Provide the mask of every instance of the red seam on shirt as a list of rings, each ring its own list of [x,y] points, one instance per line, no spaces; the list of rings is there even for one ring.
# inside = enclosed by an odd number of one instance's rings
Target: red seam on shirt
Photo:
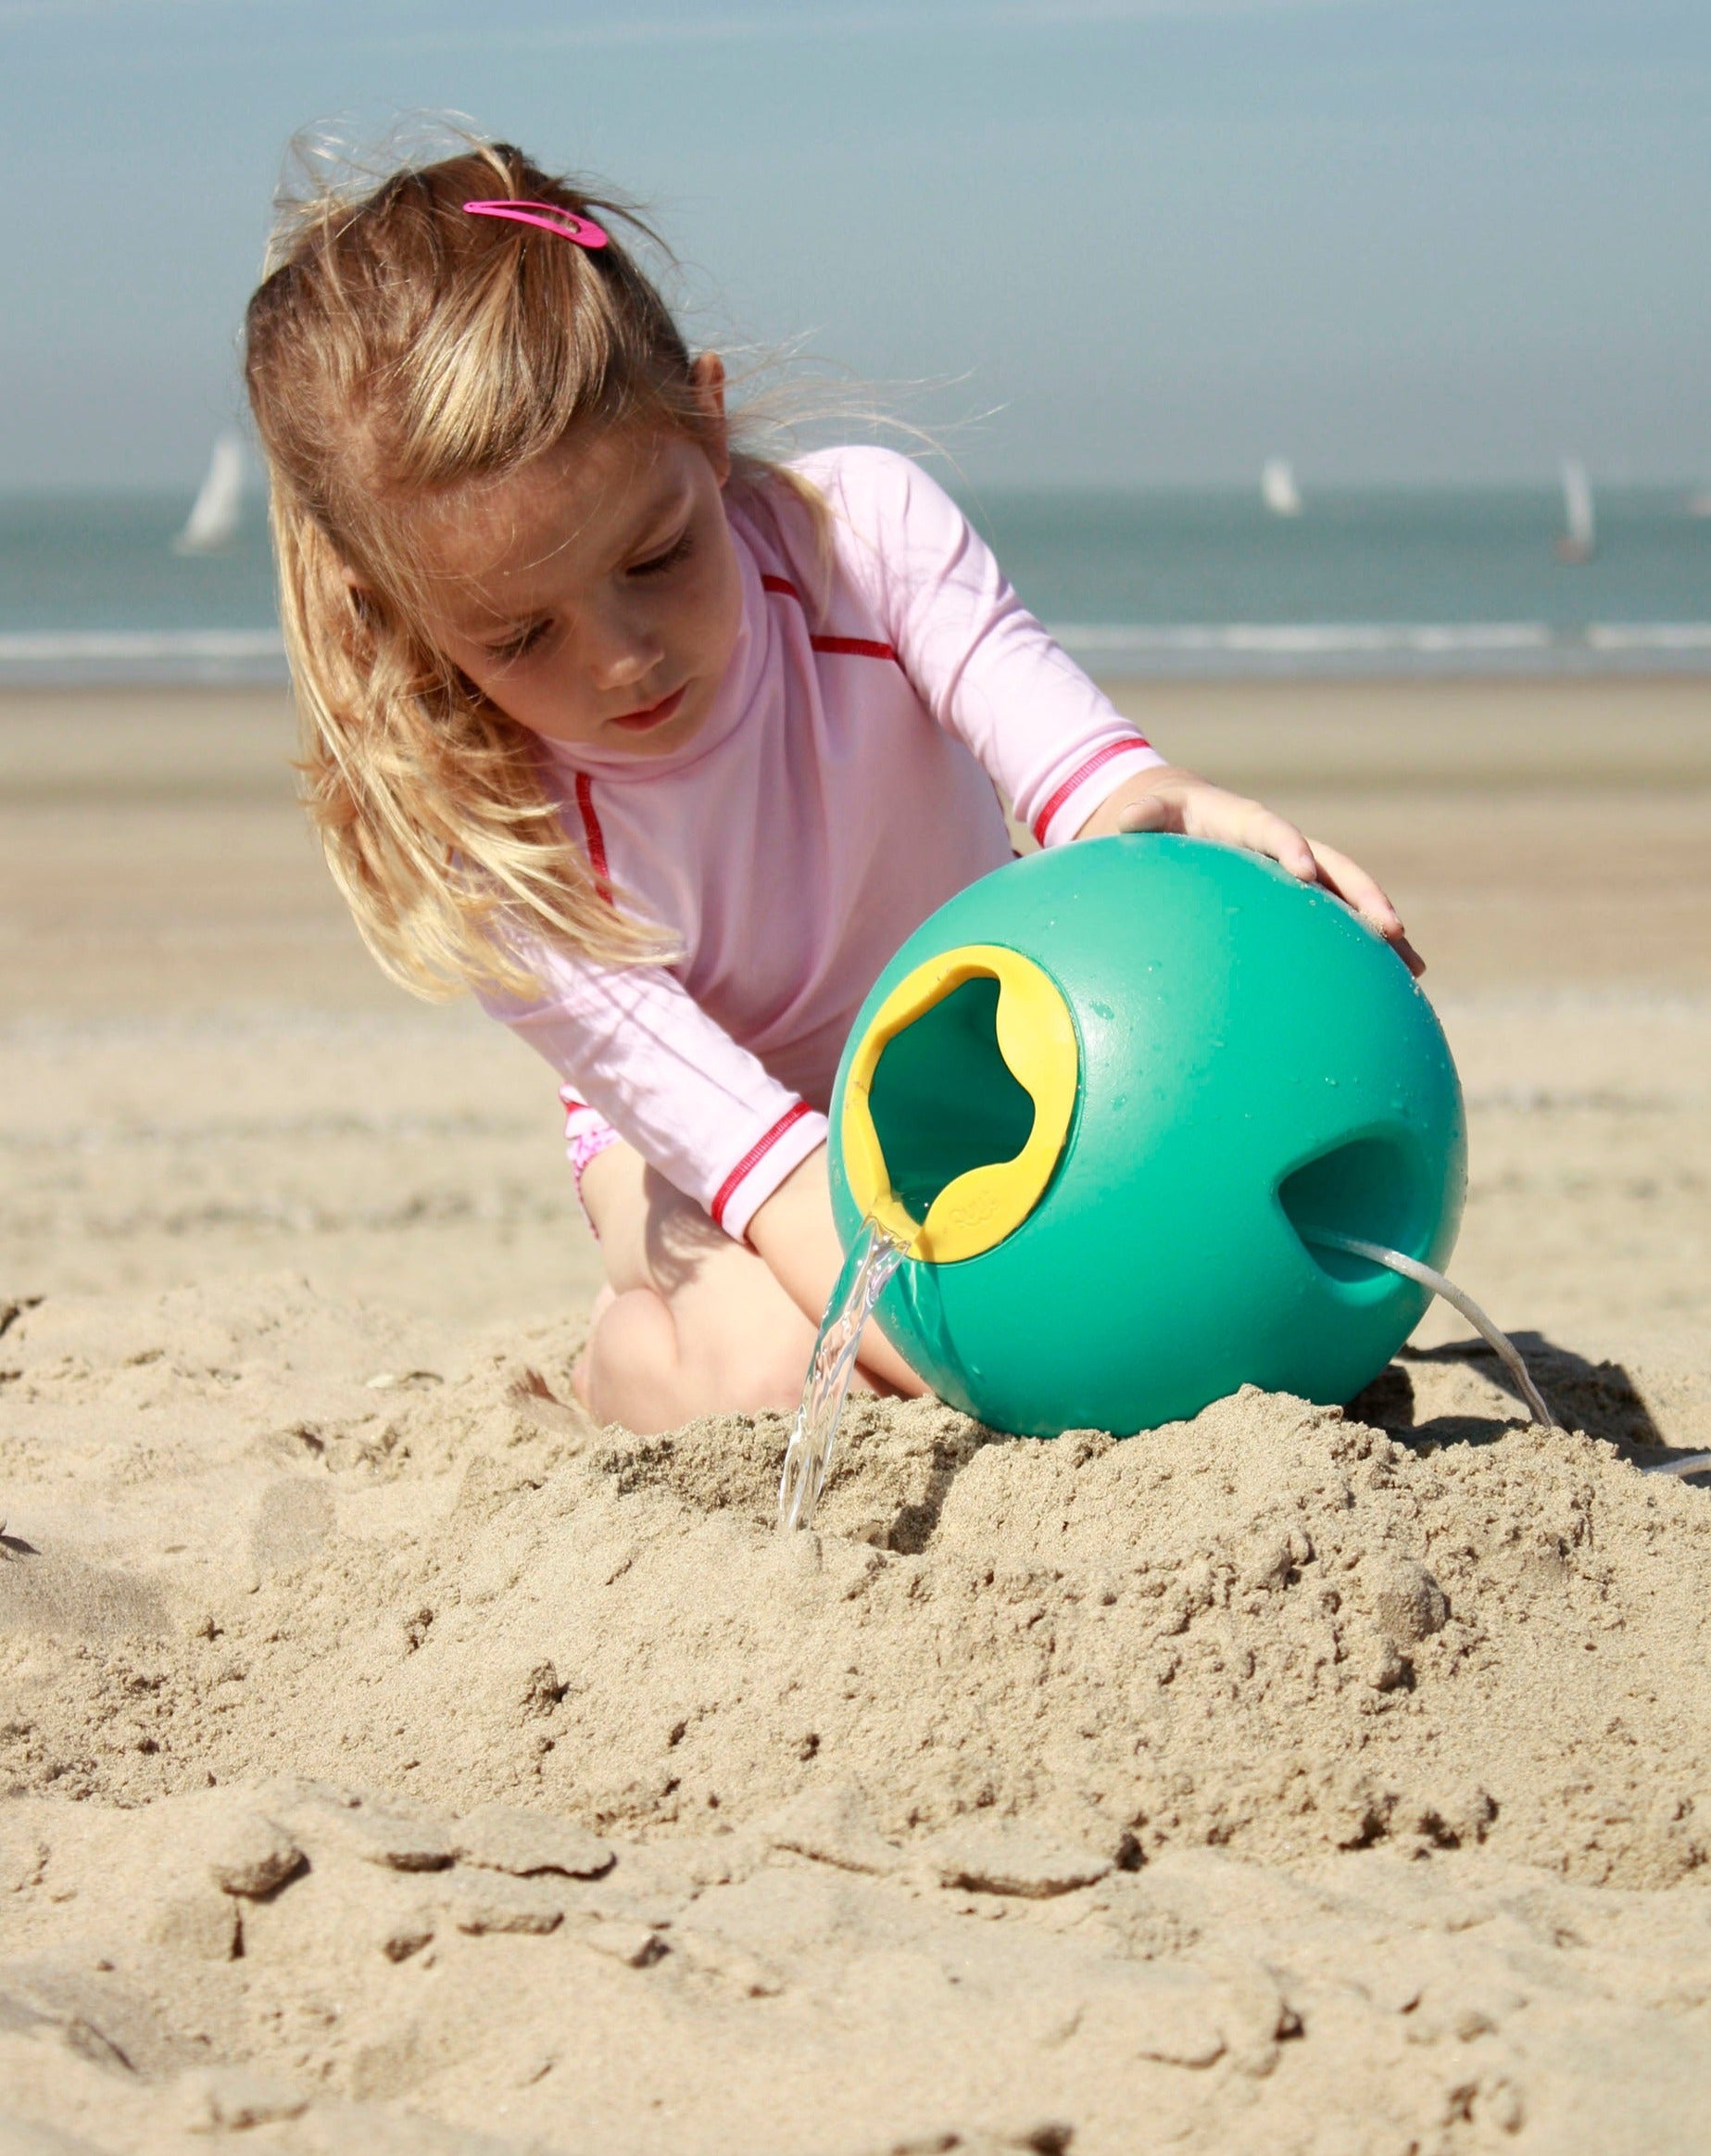
[[[836,655],[861,656],[900,664],[895,648],[887,642],[824,634],[811,634],[810,644],[812,650]],[[763,590],[788,598],[806,610],[799,589],[789,580],[774,574],[763,574],[761,579]]]
[[[1137,748],[1147,748],[1151,746],[1142,737],[1137,736],[1122,742],[1108,743],[1081,764],[1051,795],[1038,814],[1030,828],[1037,844],[1042,847],[1046,844],[1045,834],[1054,815],[1076,790],[1108,762]]]
[[[874,640],[828,635],[810,635],[811,648],[817,652],[858,656],[900,663],[896,650],[890,644]]]
[[[591,779],[586,773],[577,773],[575,779],[575,799],[583,821],[590,864],[598,895],[609,907],[614,903],[603,832],[593,802]]]
[[[796,1123],[811,1112],[807,1103],[798,1102],[751,1147],[727,1177],[715,1195],[710,1209],[711,1217],[715,1225],[723,1229],[724,1210],[743,1181],[769,1151]]]

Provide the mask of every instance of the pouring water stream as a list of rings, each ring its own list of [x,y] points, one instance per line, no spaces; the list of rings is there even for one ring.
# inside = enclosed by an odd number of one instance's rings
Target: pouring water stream
[[[1546,1427],[1556,1427],[1555,1417],[1539,1391],[1517,1348],[1472,1299],[1436,1269],[1403,1253],[1362,1239],[1332,1230],[1308,1228],[1301,1230],[1302,1240],[1313,1245],[1342,1251],[1386,1267],[1420,1283],[1449,1303],[1483,1336],[1509,1370],[1534,1421]]]
[[[1401,1252],[1331,1229],[1302,1229],[1303,1240],[1317,1246],[1341,1250],[1389,1268],[1415,1280],[1450,1304],[1479,1331],[1507,1367],[1535,1423],[1551,1428],[1561,1427],[1535,1383],[1519,1351],[1473,1299],[1436,1269]],[[1664,1461],[1636,1462],[1642,1472],[1680,1478],[1711,1469],[1711,1451],[1679,1456]]]
[[[849,1250],[822,1322],[787,1448],[780,1481],[777,1523],[781,1532],[810,1527],[829,1469],[838,1424],[864,1328],[885,1289],[903,1261],[905,1250],[870,1217]],[[1473,1299],[1439,1271],[1404,1253],[1332,1229],[1303,1229],[1302,1239],[1312,1245],[1344,1252],[1412,1279],[1446,1301],[1478,1330],[1504,1363],[1534,1422],[1548,1429],[1559,1426],[1518,1350]],[[1642,1472],[1680,1477],[1711,1469],[1711,1453],[1698,1453],[1642,1465]]]
[[[905,1250],[869,1217],[850,1248],[823,1318],[786,1451],[779,1489],[777,1525],[781,1531],[810,1527],[828,1472],[837,1428],[863,1330],[884,1290],[902,1262]]]

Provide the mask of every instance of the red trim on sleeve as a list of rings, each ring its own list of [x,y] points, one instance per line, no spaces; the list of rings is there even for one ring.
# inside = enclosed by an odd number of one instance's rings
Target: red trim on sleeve
[[[593,801],[591,778],[585,772],[576,774],[574,788],[576,803],[583,822],[589,860],[598,896],[610,907],[614,903],[604,836]]]
[[[1084,762],[1073,774],[1055,789],[1035,818],[1030,828],[1037,844],[1044,847],[1046,832],[1054,815],[1074,792],[1107,763],[1138,748],[1150,748],[1151,744],[1138,735],[1129,739],[1107,744]]]
[[[798,1122],[812,1112],[807,1103],[799,1101],[756,1142],[736,1166],[720,1187],[710,1207],[711,1217],[715,1225],[723,1229],[724,1211],[743,1181],[777,1141]]]
[[[761,580],[763,590],[774,594],[787,597],[799,605],[803,604],[799,590],[789,579],[771,574],[762,574]]]

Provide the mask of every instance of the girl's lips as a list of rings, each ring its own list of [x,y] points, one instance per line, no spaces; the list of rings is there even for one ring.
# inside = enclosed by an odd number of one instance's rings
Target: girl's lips
[[[609,724],[627,731],[637,732],[648,730],[669,720],[676,712],[686,693],[686,683],[652,706],[613,718]]]

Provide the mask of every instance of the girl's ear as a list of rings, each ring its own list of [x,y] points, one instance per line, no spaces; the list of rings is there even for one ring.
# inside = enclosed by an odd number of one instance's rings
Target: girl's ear
[[[340,578],[348,595],[353,612],[357,620],[368,629],[371,629],[373,624],[372,596],[370,588],[349,564],[340,562]]]
[[[720,485],[723,486],[729,476],[731,465],[725,409],[725,370],[719,355],[705,351],[692,363],[691,381],[703,424],[702,444],[712,464]]]

